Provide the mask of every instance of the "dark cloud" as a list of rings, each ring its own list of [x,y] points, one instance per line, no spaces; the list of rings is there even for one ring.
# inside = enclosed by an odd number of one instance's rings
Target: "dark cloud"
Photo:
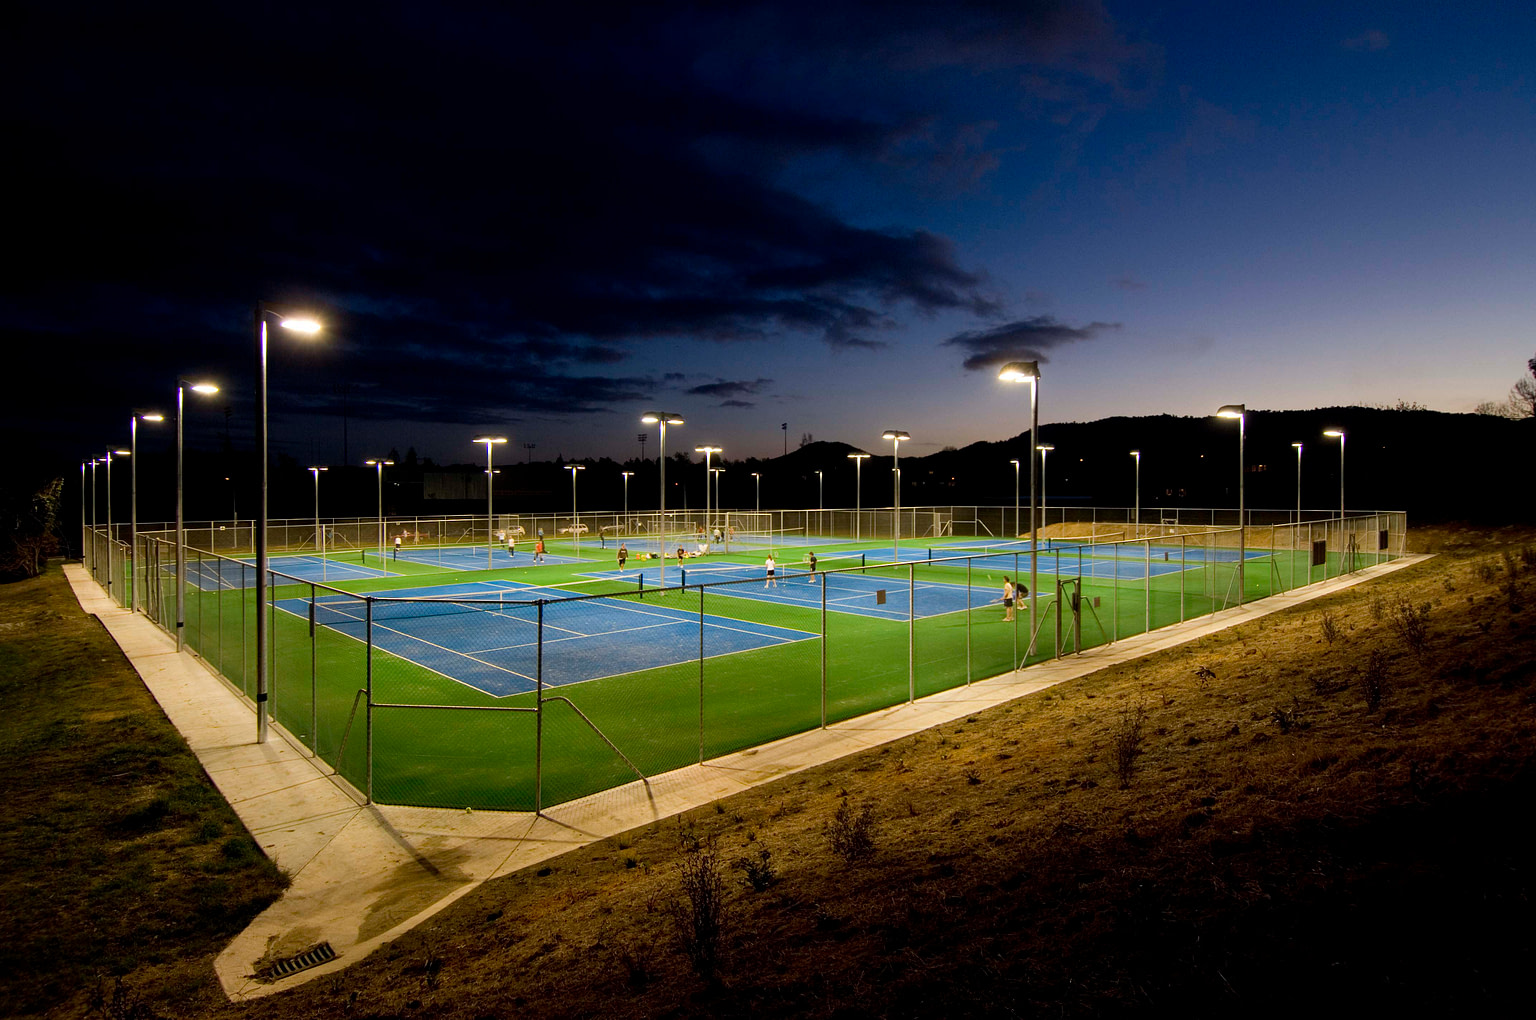
[[[740,399],[731,399],[720,402],[719,407],[742,408],[750,408],[756,406],[753,402],[738,400]]]
[[[962,364],[969,370],[993,369],[1011,361],[1049,361],[1044,352],[1062,346],[1092,339],[1105,332],[1120,329],[1120,323],[1095,322],[1076,327],[1064,324],[1049,315],[1026,318],[988,329],[964,332],[943,341],[943,346],[957,347],[969,353]]]
[[[249,305],[258,298],[323,309],[330,329],[305,373],[285,372],[274,354],[273,390],[320,410],[339,406],[333,385],[345,379],[370,396],[364,413],[444,420],[536,410],[588,413],[652,392],[656,380],[625,368],[651,347],[686,339],[736,343],[815,341],[843,350],[874,350],[904,317],[948,312],[997,317],[984,275],[940,235],[912,226],[857,223],[793,190],[790,169],[817,160],[844,167],[850,195],[877,187],[977,187],[1020,142],[975,113],[978,95],[1005,111],[1016,107],[1025,82],[1067,82],[1098,104],[1141,87],[1156,62],[1122,39],[1097,3],[789,4],[503,5],[452,0],[438,5],[275,5],[253,20],[243,8],[204,4],[34,8],[17,21],[9,73],[33,88],[7,119],[12,195],[7,247],[24,254],[0,284],[0,337],[42,336],[118,388],[153,387],[187,360],[244,367],[249,361]]]
[[[1141,290],[1146,288],[1146,283],[1129,275],[1125,275],[1114,279],[1110,282],[1117,288],[1123,291],[1132,291]]]
[[[716,382],[692,387],[686,392],[696,395],[727,397],[733,397],[760,393],[774,381],[766,378],[759,378],[754,380],[740,380],[736,381],[720,380]]]

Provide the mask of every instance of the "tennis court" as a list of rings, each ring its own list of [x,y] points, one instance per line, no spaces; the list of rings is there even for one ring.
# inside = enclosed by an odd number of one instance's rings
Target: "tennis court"
[[[546,686],[562,686],[592,680],[819,637],[815,633],[707,614],[663,604],[661,599],[598,596],[572,600],[567,590],[498,581],[487,581],[376,593],[371,612],[371,632],[374,646],[497,698],[534,691],[541,674]],[[338,594],[318,596],[313,602],[314,622],[366,642],[370,623],[358,598]],[[290,598],[277,601],[278,609],[308,619],[310,599]],[[542,622],[537,599],[570,600],[561,613]]]

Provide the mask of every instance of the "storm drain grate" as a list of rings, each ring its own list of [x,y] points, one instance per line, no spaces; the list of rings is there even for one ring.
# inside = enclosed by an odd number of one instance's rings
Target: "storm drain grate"
[[[336,959],[336,953],[328,942],[324,942],[291,956],[269,962],[258,968],[253,975],[257,980],[268,982],[277,981],[302,971]]]

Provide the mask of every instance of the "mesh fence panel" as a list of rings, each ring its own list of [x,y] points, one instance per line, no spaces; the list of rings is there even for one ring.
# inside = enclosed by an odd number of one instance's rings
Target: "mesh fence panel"
[[[908,631],[906,613],[901,603],[907,583],[906,568],[877,564],[857,570],[839,570],[824,575],[827,608],[825,637],[827,722],[832,723],[909,700]]]

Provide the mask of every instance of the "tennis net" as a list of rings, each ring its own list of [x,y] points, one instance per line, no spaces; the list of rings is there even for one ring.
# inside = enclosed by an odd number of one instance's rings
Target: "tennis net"
[[[681,567],[682,585],[695,585],[748,580],[767,580],[766,564],[704,563],[686,563]],[[865,553],[854,553],[838,556],[817,557],[814,573],[839,570],[862,569],[865,565]],[[809,559],[793,562],[778,562],[775,566],[775,578],[780,579],[791,577],[805,577],[813,573]]]

